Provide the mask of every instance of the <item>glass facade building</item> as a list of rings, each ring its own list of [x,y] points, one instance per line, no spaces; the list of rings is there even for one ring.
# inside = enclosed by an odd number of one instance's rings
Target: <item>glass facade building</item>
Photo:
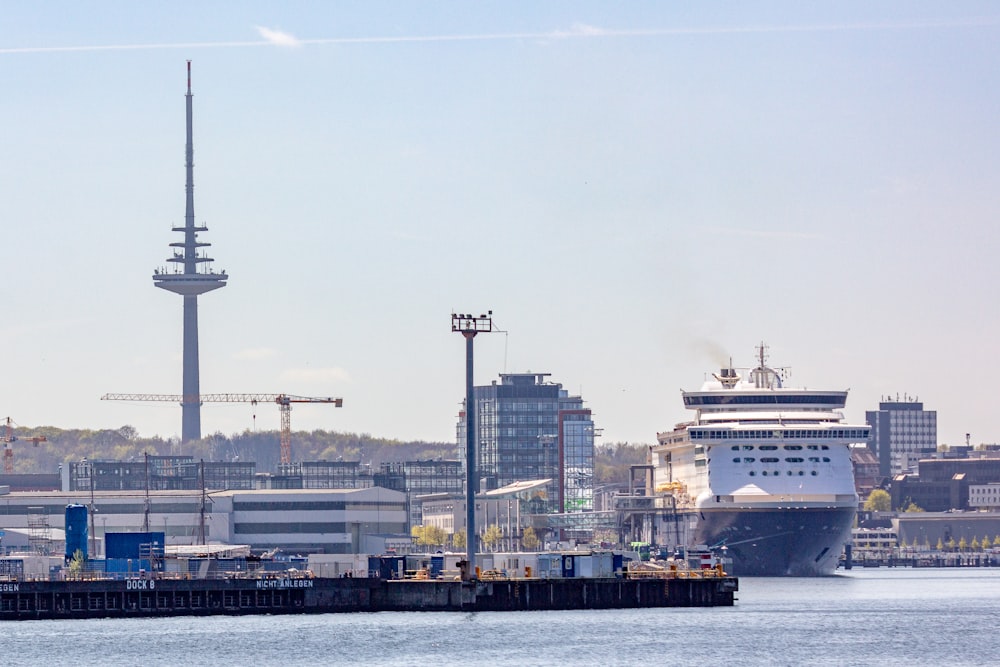
[[[499,382],[473,388],[476,411],[477,467],[481,492],[493,490],[516,482],[549,479],[550,483],[536,493],[529,503],[522,504],[522,512],[543,513],[593,511],[594,430],[591,412],[579,396],[570,396],[561,384],[548,381],[545,373],[501,374]],[[458,451],[465,452],[466,424],[464,410],[457,425]]]
[[[196,461],[190,456],[167,456],[151,455],[135,460],[102,460],[69,462],[63,466],[63,490],[71,491],[132,491],[196,490],[202,488],[202,476],[206,490],[252,490],[255,486],[255,462],[244,462]]]
[[[359,489],[373,486],[371,471],[367,465],[363,465],[358,461],[305,461],[289,464],[280,464],[278,474],[270,482],[270,488],[335,489]]]
[[[439,493],[460,494],[464,488],[465,477],[463,463],[457,460],[418,460],[401,462],[382,462],[379,472],[374,474],[374,486],[405,492],[407,497],[409,527],[423,524],[420,503],[412,500],[417,496]]]

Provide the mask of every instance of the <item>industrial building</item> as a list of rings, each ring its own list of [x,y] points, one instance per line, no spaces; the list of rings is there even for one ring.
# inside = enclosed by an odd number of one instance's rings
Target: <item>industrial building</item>
[[[415,496],[436,493],[462,493],[465,485],[464,463],[455,459],[423,460],[381,463],[376,471],[358,461],[306,461],[280,465],[277,474],[257,473],[255,462],[196,461],[190,456],[150,456],[134,460],[83,460],[62,465],[59,475],[46,476],[47,485],[12,486],[11,490],[111,491],[198,491],[204,488],[210,491],[235,490],[360,489],[378,487],[406,493],[408,512],[407,531],[412,526],[421,524],[420,506],[410,501]]]
[[[11,493],[0,493],[0,530],[11,528],[27,530],[41,542],[52,529],[64,529],[65,507],[70,504],[82,504],[89,508],[91,553],[100,554],[99,544],[107,533],[157,530],[165,533],[167,545],[189,545],[205,543],[244,544],[258,550],[280,549],[293,553],[317,553],[344,554],[382,552],[387,540],[407,539],[406,495],[402,492],[379,488],[360,489],[213,491],[94,491]]]
[[[255,462],[196,461],[190,456],[166,456],[150,455],[136,460],[101,460],[69,462],[61,466],[62,489],[66,491],[125,491],[197,490],[202,488],[213,489],[251,490],[255,488],[256,466]]]
[[[348,489],[369,488],[374,485],[370,466],[363,464],[359,461],[305,461],[279,465],[278,473],[273,475],[264,473],[258,474],[256,488],[283,489]]]

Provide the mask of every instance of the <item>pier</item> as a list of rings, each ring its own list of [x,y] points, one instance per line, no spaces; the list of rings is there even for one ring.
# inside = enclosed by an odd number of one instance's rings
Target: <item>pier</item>
[[[51,581],[8,581],[0,584],[0,620],[147,617],[191,615],[226,615],[406,611],[500,611],[733,606],[738,585],[735,576],[686,577],[507,579],[487,581],[401,580],[370,578],[282,577],[270,578],[233,578],[211,579],[152,578]]]

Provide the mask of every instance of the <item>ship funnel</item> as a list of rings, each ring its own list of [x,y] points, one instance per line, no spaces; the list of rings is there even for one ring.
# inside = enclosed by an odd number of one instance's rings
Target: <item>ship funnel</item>
[[[739,382],[741,378],[734,368],[730,364],[730,367],[721,368],[719,373],[713,373],[713,376],[726,388],[732,388]]]

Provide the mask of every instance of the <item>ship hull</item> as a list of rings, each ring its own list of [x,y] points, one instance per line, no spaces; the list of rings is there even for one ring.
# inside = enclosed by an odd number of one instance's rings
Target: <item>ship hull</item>
[[[718,547],[725,546],[727,555],[731,559],[733,572],[738,576],[824,576],[834,573],[845,544],[849,542],[856,512],[853,507],[835,508],[771,508],[705,509],[694,513],[693,543]]]

